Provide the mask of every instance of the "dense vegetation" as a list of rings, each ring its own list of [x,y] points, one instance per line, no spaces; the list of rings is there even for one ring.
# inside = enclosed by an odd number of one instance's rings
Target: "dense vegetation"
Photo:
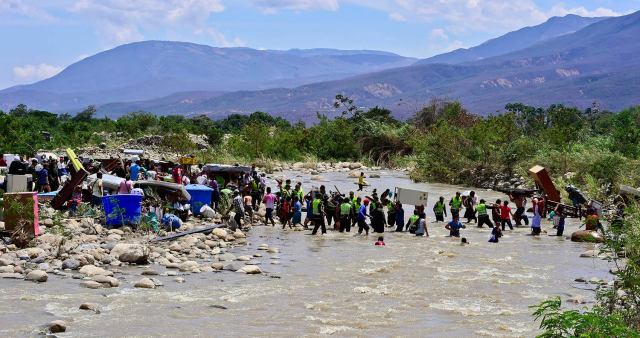
[[[476,184],[489,180],[497,173],[526,175],[526,170],[534,164],[540,164],[550,169],[560,184],[573,183],[582,187],[595,199],[614,192],[620,183],[637,186],[640,181],[640,107],[634,107],[618,113],[589,109],[584,111],[560,105],[539,108],[518,104],[506,105],[507,113],[483,118],[469,113],[457,102],[434,100],[407,121],[397,121],[389,110],[378,107],[362,112],[351,99],[338,95],[335,106],[343,112],[333,119],[319,114],[316,123],[307,126],[301,122],[295,123],[260,112],[249,115],[231,115],[224,119],[214,121],[207,117],[159,116],[143,112],[132,113],[116,120],[95,117],[95,109],[90,107],[74,116],[67,114],[58,115],[43,111],[31,110],[21,104],[7,113],[0,112],[0,152],[30,154],[39,149],[73,148],[105,142],[110,145],[114,142],[149,134],[167,135],[167,147],[179,152],[196,152],[194,145],[182,135],[189,133],[206,135],[213,149],[199,153],[208,161],[303,160],[363,160],[378,164],[411,167],[413,179],[451,183]],[[43,132],[50,133],[51,139],[45,138]]]

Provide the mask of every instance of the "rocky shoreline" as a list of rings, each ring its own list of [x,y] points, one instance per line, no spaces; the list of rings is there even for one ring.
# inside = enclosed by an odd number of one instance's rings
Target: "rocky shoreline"
[[[265,244],[257,246],[252,254],[237,256],[231,253],[232,249],[248,245],[245,231],[228,229],[219,217],[206,220],[193,217],[182,225],[182,232],[216,224],[222,225],[208,234],[202,233],[189,234],[172,240],[152,241],[158,237],[168,235],[162,229],[157,236],[141,229],[136,231],[128,227],[108,229],[99,224],[99,220],[90,217],[56,219],[61,216],[51,208],[43,207],[41,217],[41,230],[43,234],[34,239],[27,248],[19,248],[12,244],[0,244],[0,278],[19,280],[26,282],[46,283],[52,275],[87,289],[102,289],[128,287],[143,289],[153,289],[164,286],[157,276],[174,277],[173,282],[184,283],[190,274],[221,272],[225,271],[253,275],[266,274],[259,266],[263,264],[279,264],[279,249]],[[52,333],[65,332],[67,324],[63,321],[55,321],[46,325],[45,331]],[[79,308],[97,311],[94,304],[81,304]],[[265,213],[263,208],[256,216]]]

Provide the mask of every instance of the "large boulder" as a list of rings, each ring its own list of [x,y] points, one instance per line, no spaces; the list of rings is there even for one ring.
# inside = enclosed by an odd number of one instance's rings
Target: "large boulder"
[[[221,228],[215,228],[214,230],[213,228],[212,234],[218,238],[224,239],[226,238],[228,234],[226,230]]]
[[[80,263],[79,261],[75,259],[70,258],[65,260],[62,263],[62,268],[65,269],[76,270],[80,268]]]
[[[26,275],[25,280],[37,282],[46,282],[48,278],[48,276],[46,272],[41,270],[33,270]]]
[[[148,262],[149,250],[146,246],[139,244],[135,244],[117,243],[113,248],[110,253],[111,256],[117,259],[122,262],[128,263],[141,264],[145,264]]]
[[[48,324],[49,330],[52,333],[61,333],[66,331],[67,326],[66,322],[65,322],[61,320],[54,320]]]
[[[156,284],[149,278],[142,278],[141,280],[135,283],[134,287],[139,288],[155,289],[156,288]]]
[[[572,233],[571,237],[571,241],[576,242],[585,242],[600,243],[604,242],[604,240],[602,236],[596,231],[582,230],[580,230],[573,233]]]

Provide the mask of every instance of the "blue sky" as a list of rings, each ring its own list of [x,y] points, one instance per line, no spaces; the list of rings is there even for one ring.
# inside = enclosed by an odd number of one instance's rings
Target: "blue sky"
[[[640,9],[640,0],[393,0],[0,0],[0,88],[32,82],[55,75],[65,67],[85,57],[121,44],[149,39],[187,41],[217,46],[243,46],[262,49],[281,49],[327,47],[345,49],[372,49],[389,51],[404,55],[423,58],[462,47],[471,47],[491,38],[522,27],[541,23],[550,17],[572,13],[585,16],[621,15]]]

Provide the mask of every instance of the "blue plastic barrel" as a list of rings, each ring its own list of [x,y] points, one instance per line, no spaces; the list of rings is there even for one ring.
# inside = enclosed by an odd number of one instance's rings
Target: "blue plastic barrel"
[[[141,219],[142,200],[143,196],[130,194],[119,194],[117,195],[110,195],[102,197],[102,201],[104,209],[106,221],[106,225],[110,227],[126,225],[136,225],[140,223]]]
[[[191,207],[191,210],[194,215],[200,215],[200,209],[205,205],[211,205],[211,196],[213,189],[210,188],[204,185],[196,184],[189,184],[185,188],[191,197],[190,203]]]

